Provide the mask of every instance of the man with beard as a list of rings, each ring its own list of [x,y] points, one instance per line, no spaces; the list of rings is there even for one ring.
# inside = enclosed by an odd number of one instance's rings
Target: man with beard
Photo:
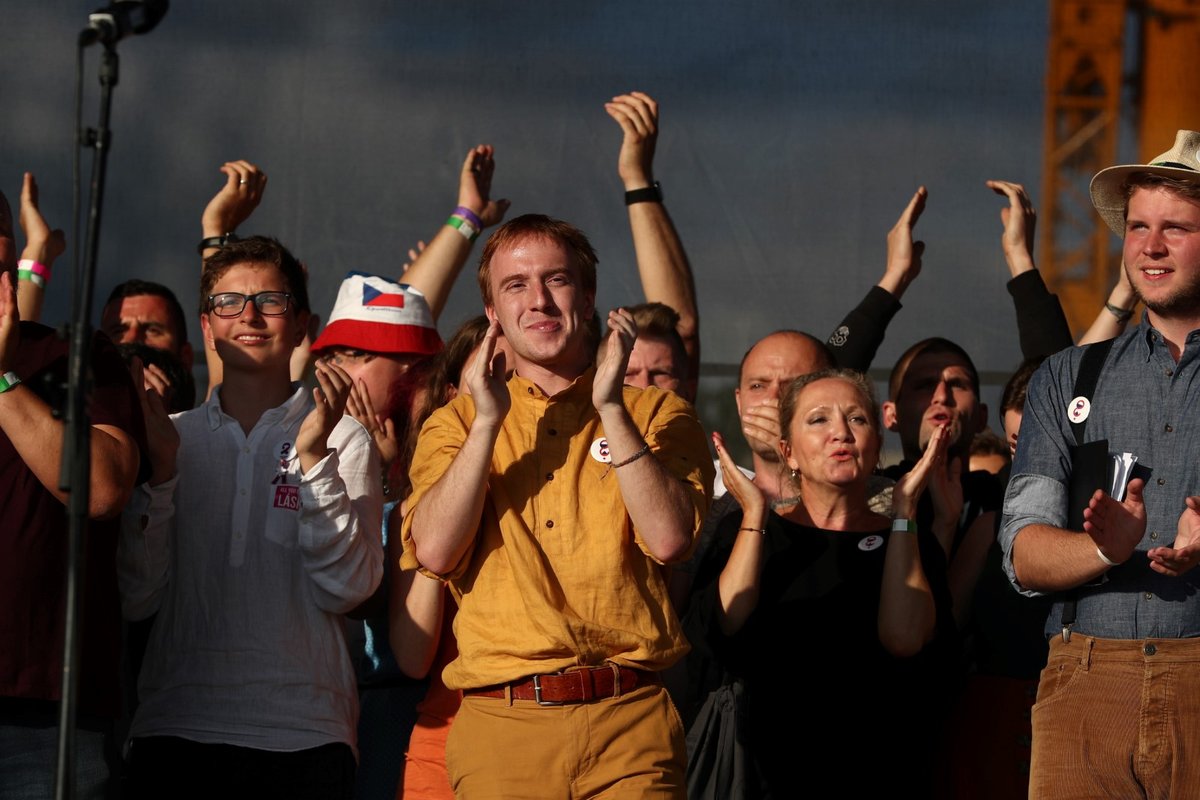
[[[1029,387],[1001,536],[1009,577],[1026,594],[1073,592],[1054,606],[1047,623],[1051,649],[1034,710],[1030,797],[1120,796],[1125,797],[1194,796],[1200,789],[1200,763],[1190,756],[1200,748],[1200,640],[1200,574],[1191,569],[1200,559],[1200,478],[1195,466],[1200,449],[1200,427],[1191,422],[1200,397],[1200,360],[1197,356],[1200,317],[1200,132],[1179,131],[1173,148],[1146,165],[1112,167],[1097,174],[1090,185],[1093,203],[1110,228],[1124,239],[1123,257],[1130,284],[1147,309],[1140,326],[1112,340],[1090,400],[1075,387],[1085,349],[1077,348],[1053,356],[1036,373]],[[1071,473],[1083,471],[1074,425],[1085,423],[1084,447],[1097,444],[1116,497],[1100,489],[1081,502],[1083,525],[1069,529]],[[1131,478],[1112,479],[1114,461],[1137,459]],[[1075,603],[1074,624],[1062,614],[1063,601]]]
[[[966,471],[972,437],[986,425],[987,407],[980,400],[978,373],[970,357],[962,347],[946,339],[935,337],[914,344],[898,360],[889,378],[889,399],[882,404],[883,421],[887,428],[899,434],[904,460],[883,471],[889,478],[898,479],[918,460],[936,429],[947,425],[951,439],[945,468],[937,471],[930,481],[930,489],[920,506],[918,524],[933,525],[933,503],[960,508],[959,512],[942,515],[946,519],[958,518],[960,522],[955,528],[935,531],[952,562],[961,548],[978,539],[983,551],[992,540],[995,520],[994,515],[1000,504],[999,488],[993,477],[986,473]],[[952,573],[951,584],[954,590],[955,581]]]

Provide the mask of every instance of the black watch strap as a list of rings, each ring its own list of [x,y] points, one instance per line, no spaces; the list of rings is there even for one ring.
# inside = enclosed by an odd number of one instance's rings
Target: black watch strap
[[[627,206],[643,202],[653,202],[660,203],[663,201],[663,197],[660,183],[656,181],[649,187],[627,191],[625,193],[625,203]]]
[[[219,236],[209,237],[203,238],[197,246],[197,253],[203,255],[204,251],[211,248],[220,248],[231,242],[239,241],[239,237],[234,233],[230,232]]]

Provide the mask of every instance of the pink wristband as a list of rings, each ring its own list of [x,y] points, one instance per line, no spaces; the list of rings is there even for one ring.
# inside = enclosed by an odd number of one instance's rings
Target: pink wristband
[[[18,269],[27,270],[33,274],[41,276],[45,282],[49,282],[51,275],[51,269],[39,262],[29,259],[21,259],[18,263]]]

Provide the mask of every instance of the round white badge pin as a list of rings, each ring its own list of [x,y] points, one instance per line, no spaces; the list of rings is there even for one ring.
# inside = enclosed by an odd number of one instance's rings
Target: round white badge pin
[[[594,440],[590,447],[590,454],[593,459],[601,463],[608,464],[612,461],[610,452],[607,440],[604,437]]]
[[[860,550],[867,552],[877,549],[883,545],[884,541],[883,537],[878,535],[869,535],[860,540],[857,545]]]
[[[1085,396],[1078,396],[1070,401],[1067,408],[1067,415],[1069,420],[1073,423],[1080,423],[1086,420],[1090,413],[1090,401]]]

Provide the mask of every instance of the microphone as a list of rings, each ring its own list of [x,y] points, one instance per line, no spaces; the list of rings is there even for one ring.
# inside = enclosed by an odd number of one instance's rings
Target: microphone
[[[169,0],[116,0],[108,6],[89,14],[88,27],[79,35],[79,47],[85,47],[97,42],[110,46],[129,35],[143,34],[152,30],[164,18],[169,6]]]

